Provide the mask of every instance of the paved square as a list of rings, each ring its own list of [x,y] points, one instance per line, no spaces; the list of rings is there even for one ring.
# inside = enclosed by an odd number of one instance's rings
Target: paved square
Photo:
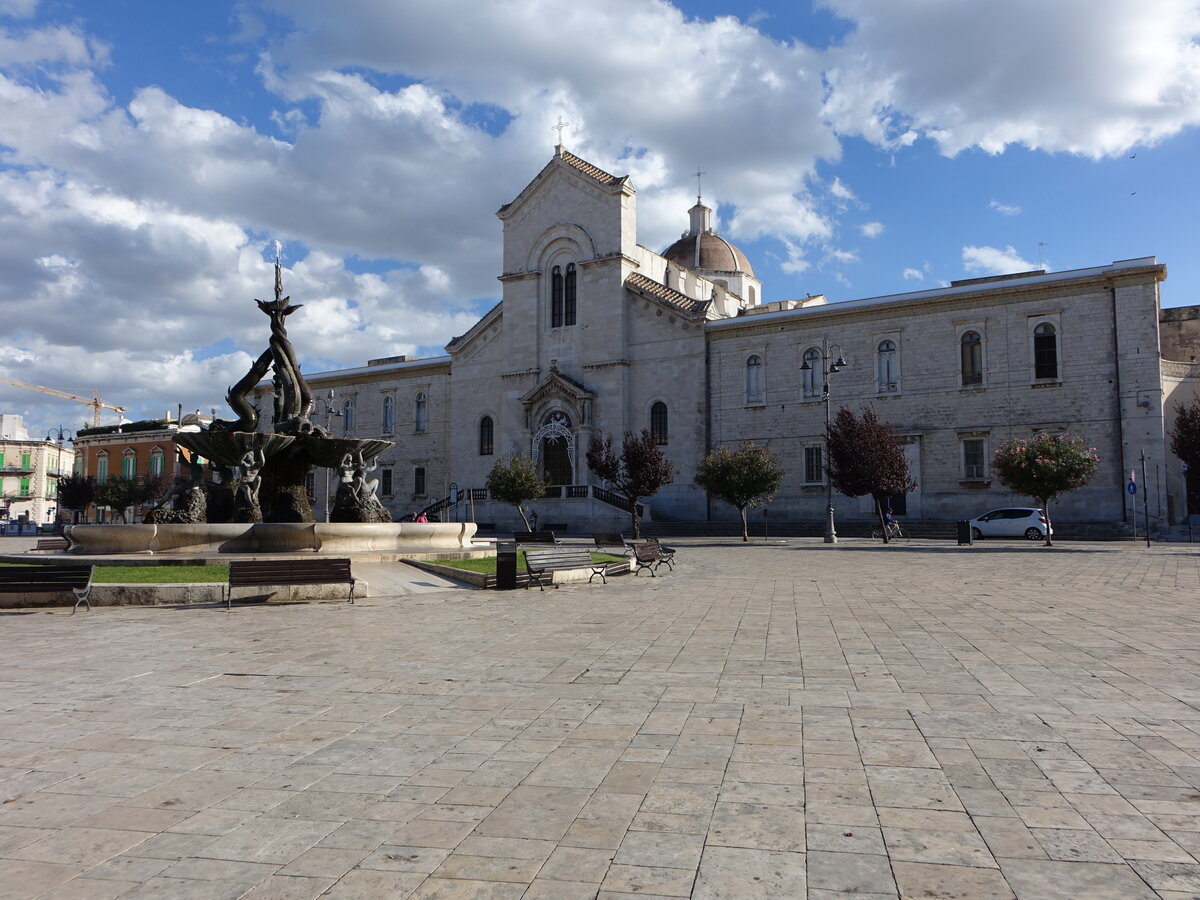
[[[336,604],[181,609],[105,608],[72,617],[65,610],[0,613],[0,898],[607,898],[636,897],[753,898],[1116,898],[1200,897],[1200,552],[1189,546],[1070,544],[1051,550],[1024,543],[872,545],[681,540],[675,573],[529,592],[434,591]]]

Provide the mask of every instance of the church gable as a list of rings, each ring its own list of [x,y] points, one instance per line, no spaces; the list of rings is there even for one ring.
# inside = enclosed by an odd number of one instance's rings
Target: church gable
[[[560,146],[556,150],[556,154],[537,176],[536,175],[514,200],[501,207],[497,212],[498,217],[505,220],[517,215],[532,197],[544,190],[546,185],[551,182],[557,173],[567,173],[576,176],[582,184],[603,189],[604,193],[611,194],[634,191],[629,176],[618,177],[604,171],[567,151]]]
[[[453,337],[445,346],[446,352],[459,361],[468,361],[486,346],[494,342],[503,330],[503,303],[497,303],[464,334]]]

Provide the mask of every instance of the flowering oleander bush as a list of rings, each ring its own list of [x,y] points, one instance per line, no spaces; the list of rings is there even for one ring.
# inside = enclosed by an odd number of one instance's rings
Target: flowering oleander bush
[[[1095,447],[1089,447],[1084,439],[1066,434],[1039,433],[1028,439],[1018,439],[1006,442],[996,449],[993,457],[992,470],[1000,482],[1014,492],[1035,498],[1044,510],[1049,520],[1049,503],[1062,494],[1086,485],[1096,473],[1100,460]],[[1046,543],[1051,544],[1051,534],[1047,528]]]

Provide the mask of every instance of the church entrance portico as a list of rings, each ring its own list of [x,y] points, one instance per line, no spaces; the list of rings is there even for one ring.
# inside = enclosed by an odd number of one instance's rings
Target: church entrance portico
[[[575,483],[576,445],[575,437],[569,417],[561,411],[556,410],[546,416],[545,420],[532,439],[531,454],[535,462],[539,464],[543,477],[547,484],[552,486],[571,485]]]

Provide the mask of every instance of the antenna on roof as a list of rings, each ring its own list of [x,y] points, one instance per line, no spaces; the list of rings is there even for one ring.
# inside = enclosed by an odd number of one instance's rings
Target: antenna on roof
[[[697,204],[700,204],[702,195],[701,186],[701,178],[706,173],[698,167],[697,171],[692,176],[697,178]]]

